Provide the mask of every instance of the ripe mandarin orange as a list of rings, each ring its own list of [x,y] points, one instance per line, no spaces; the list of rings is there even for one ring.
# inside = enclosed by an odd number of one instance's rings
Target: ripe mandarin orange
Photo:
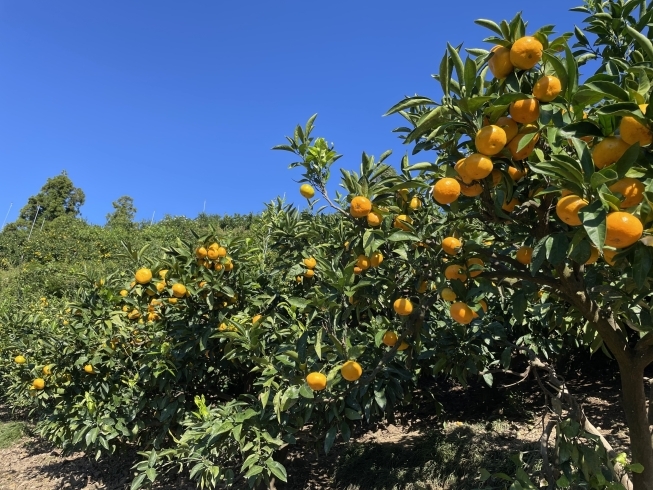
[[[367,222],[370,227],[377,227],[381,225],[382,221],[382,217],[379,213],[372,211],[367,215]]]
[[[530,264],[532,260],[533,248],[526,246],[522,246],[517,250],[516,255],[516,260],[522,264],[526,265]]]
[[[342,365],[341,370],[341,374],[344,379],[348,381],[356,381],[361,377],[362,373],[362,368],[360,364],[352,360],[348,360]]]
[[[313,197],[315,193],[314,189],[311,185],[307,184],[303,184],[300,188],[300,194],[304,197],[308,199],[312,198]]]
[[[483,260],[477,257],[473,257],[473,258],[468,259],[466,263],[468,268],[474,265],[478,265],[482,267],[484,266],[484,264]],[[484,271],[481,269],[482,270],[478,270],[470,271],[469,274],[472,278],[476,277]]]
[[[549,102],[554,100],[560,93],[562,89],[560,80],[556,77],[547,75],[540,78],[533,87],[533,96],[542,102]]]
[[[614,193],[618,193],[623,196],[623,200],[620,205],[622,209],[637,205],[643,201],[643,194],[645,187],[641,181],[633,178],[626,177],[609,186],[609,190]]]
[[[397,228],[405,231],[409,231],[410,229],[409,225],[412,225],[413,221],[409,216],[402,214],[397,216],[394,220],[393,224],[394,228]]]
[[[312,390],[316,391],[320,391],[325,389],[327,384],[327,378],[324,374],[317,372],[312,372],[306,376],[306,381],[308,385]]]
[[[449,204],[457,200],[461,191],[459,182],[452,178],[442,178],[435,183],[432,194],[436,201],[441,204]]]
[[[630,145],[624,141],[621,137],[610,136],[605,138],[593,147],[592,154],[595,166],[600,169],[613,164],[620,159],[629,147]]]
[[[624,141],[630,145],[634,144],[635,142],[639,142],[640,146],[647,146],[653,142],[653,132],[646,126],[642,124],[632,116],[624,116],[621,121],[619,129],[621,137]],[[646,113],[648,104],[641,104],[639,107],[642,113]]]
[[[588,205],[588,202],[574,194],[573,194],[560,198],[556,206],[556,214],[562,221],[571,226],[580,226],[582,222],[579,215],[579,211],[583,208]]]
[[[139,284],[143,285],[148,283],[151,281],[152,277],[152,273],[150,269],[144,268],[140,268],[135,274],[135,281]]]
[[[490,71],[495,78],[502,79],[506,78],[514,69],[513,65],[510,60],[510,49],[497,45],[490,50],[493,54],[488,61],[488,67]]]
[[[461,182],[461,194],[467,197],[476,197],[483,193],[483,186],[477,182],[469,185]]]
[[[528,70],[532,68],[541,60],[543,52],[543,45],[535,37],[529,36],[524,36],[513,43],[513,44],[510,50],[510,61],[514,67],[523,70]]]
[[[313,269],[315,268],[317,264],[316,259],[312,257],[308,257],[303,259],[303,264],[309,269]]]
[[[640,239],[643,233],[643,226],[640,220],[632,214],[626,212],[618,211],[607,214],[606,220],[606,228],[605,245],[617,248],[623,248],[631,246]]]
[[[454,280],[456,279],[464,282],[467,280],[466,269],[462,266],[456,264],[452,264],[445,268],[445,277],[449,280]]]
[[[462,244],[460,240],[454,237],[447,237],[443,239],[441,246],[442,246],[443,251],[450,255],[457,255],[462,247]]]
[[[454,301],[455,300],[457,296],[455,292],[450,288],[446,287],[448,288],[443,288],[440,294],[443,300],[450,302]]]
[[[484,155],[492,156],[498,154],[504,147],[507,143],[507,136],[505,131],[500,127],[496,125],[489,125],[484,127],[477,132],[475,138],[475,145],[478,152]]]
[[[361,218],[365,217],[370,213],[372,209],[372,205],[370,200],[363,196],[357,196],[352,199],[350,206],[350,213],[353,217],[357,218]]]
[[[474,153],[466,158],[463,164],[463,172],[472,179],[478,180],[483,179],[489,175],[490,175],[493,169],[493,164],[491,159],[483,154],[479,153]]]
[[[538,100],[534,98],[527,98],[511,102],[509,109],[510,115],[514,121],[523,124],[533,123],[537,121],[540,113],[540,109]]]
[[[393,307],[396,313],[401,316],[407,316],[411,314],[413,310],[413,306],[411,301],[407,298],[399,298],[393,303]]]
[[[511,118],[506,116],[501,116],[503,117],[498,118],[495,124],[503,129],[506,134],[506,139],[508,142],[514,138],[518,134],[519,130],[517,123]]]
[[[387,345],[387,346],[391,347],[395,345],[398,339],[398,337],[396,333],[392,331],[386,331],[382,339],[383,344]]]
[[[453,320],[459,323],[466,325],[472,321],[474,317],[474,313],[468,305],[462,302],[454,302],[450,307],[450,314]]]

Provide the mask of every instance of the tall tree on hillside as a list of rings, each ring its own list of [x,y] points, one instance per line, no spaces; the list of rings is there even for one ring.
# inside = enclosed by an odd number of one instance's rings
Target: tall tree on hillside
[[[58,175],[48,179],[38,194],[30,197],[27,203],[21,210],[19,216],[19,220],[32,221],[35,217],[38,208],[41,208],[38,212],[39,219],[43,218],[47,221],[51,221],[60,216],[78,216],[80,212],[80,207],[85,203],[85,195],[82,189],[75,187],[65,171]]]
[[[112,203],[114,210],[113,212],[106,215],[106,225],[112,227],[117,226],[128,227],[132,225],[137,209],[135,208],[133,198],[129,196],[122,196]]]

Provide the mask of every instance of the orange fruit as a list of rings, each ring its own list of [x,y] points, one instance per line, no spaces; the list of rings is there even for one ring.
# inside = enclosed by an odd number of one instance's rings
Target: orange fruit
[[[624,248],[633,244],[639,240],[643,233],[643,226],[640,220],[632,214],[626,212],[618,211],[607,214],[606,220],[606,228],[605,245],[616,248]]]
[[[411,314],[413,310],[413,306],[411,302],[408,298],[399,298],[393,303],[393,307],[396,313],[401,316],[407,316]]]
[[[460,194],[461,190],[459,182],[455,179],[451,178],[442,178],[435,183],[432,194],[436,201],[441,204],[449,204],[457,200]]]
[[[158,282],[155,284],[157,291],[158,292],[160,293],[164,291],[165,287],[165,282],[161,281],[160,281]]]
[[[543,45],[535,37],[529,36],[524,36],[513,43],[509,55],[510,61],[514,67],[523,70],[528,70],[532,68],[541,60],[543,52]]]
[[[364,255],[360,254],[357,258],[356,266],[360,268],[362,270],[366,270],[370,267],[371,263],[370,264],[370,259]]]
[[[475,138],[475,145],[478,152],[484,155],[492,156],[498,154],[503,149],[507,142],[507,136],[505,131],[500,127],[496,125],[490,125],[485,127],[484,127],[477,132]]]
[[[348,360],[342,365],[341,370],[341,374],[344,379],[348,381],[356,381],[361,377],[362,373],[362,368],[360,364],[352,360]]]
[[[446,287],[448,288],[443,288],[440,294],[443,300],[450,302],[454,301],[455,300],[457,296],[455,292],[450,288]]]
[[[381,225],[383,218],[380,214],[373,211],[367,215],[367,222],[369,226],[373,227],[377,227]]]
[[[495,78],[502,79],[506,78],[514,69],[513,65],[510,60],[510,49],[502,46],[496,45],[490,50],[493,54],[488,61],[488,67],[490,71]]]
[[[195,253],[197,258],[202,259],[206,258],[207,254],[207,251],[205,247],[203,246],[201,246],[197,248]]]
[[[353,273],[356,275],[358,275],[362,273],[364,269],[358,266],[355,266],[353,269]]]
[[[540,109],[538,100],[533,98],[528,98],[515,101],[511,103],[509,109],[510,115],[515,122],[526,124],[537,122],[540,113]]]
[[[605,138],[593,147],[592,152],[594,163],[597,168],[601,169],[614,163],[621,158],[630,145],[624,141],[621,137],[610,136]]]
[[[172,286],[172,293],[174,297],[178,298],[182,298],[186,295],[187,291],[187,289],[184,285],[180,283],[177,283]]]
[[[454,237],[446,237],[442,242],[442,247],[443,251],[449,255],[457,255],[462,247],[462,244],[460,240]]]
[[[219,248],[220,248],[218,244],[212,244],[208,249],[207,254],[207,258],[211,260],[217,260],[219,257],[218,252]]]
[[[17,364],[25,364],[26,362],[26,358],[24,357],[25,356],[19,355],[14,358],[14,362]]]
[[[258,314],[252,317],[252,323],[255,325],[260,322],[261,318],[262,320],[262,315]]]
[[[303,184],[300,188],[300,194],[304,197],[308,199],[312,198],[314,196],[315,192],[314,188],[311,185],[307,184]]]
[[[402,214],[403,215],[398,215],[395,219],[393,223],[394,228],[397,228],[405,231],[409,231],[410,229],[411,228],[407,225],[411,225],[413,222],[412,218],[411,218],[406,215]]]
[[[32,388],[36,390],[43,390],[45,386],[45,382],[44,379],[40,378],[37,378],[33,380],[32,384]]]
[[[428,282],[425,280],[423,280],[419,282],[416,288],[416,291],[421,294],[425,293],[427,291],[428,287]]]
[[[135,280],[138,284],[142,284],[142,285],[146,284],[150,282],[152,278],[152,273],[150,269],[144,268],[140,268],[135,274]]]
[[[158,274],[160,278],[160,279],[165,280],[166,276],[168,272],[167,268],[162,270],[160,270]]]
[[[463,282],[467,281],[466,269],[459,265],[453,264],[446,267],[445,272],[445,276],[448,280],[452,280],[457,279]]]
[[[560,80],[556,77],[547,75],[540,78],[535,84],[533,88],[533,96],[542,102],[549,102],[554,100],[560,93],[562,89]]]
[[[481,258],[475,257],[467,260],[467,267],[471,267],[473,265],[480,265],[482,268],[484,265],[484,263]],[[474,271],[470,271],[469,274],[472,278],[477,276],[481,274],[484,270],[476,270]]]
[[[645,187],[643,183],[637,179],[625,177],[608,187],[611,192],[621,194],[624,198],[620,205],[622,209],[637,205],[643,200],[643,194]]]
[[[571,226],[580,226],[582,222],[579,216],[579,211],[583,208],[588,205],[588,202],[575,194],[571,194],[558,200],[556,207],[556,214],[562,221]]]
[[[499,127],[503,129],[506,134],[506,139],[508,142],[514,138],[519,131],[518,125],[512,118],[505,116],[501,116],[503,117],[498,118],[495,124]]]
[[[529,157],[535,148],[536,145],[539,140],[539,134],[536,134],[521,150],[517,150],[522,139],[526,138],[529,133],[520,133],[514,138],[509,142],[507,146],[511,154],[513,159],[518,160],[523,160]]]
[[[527,265],[531,263],[532,259],[533,252],[533,248],[526,246],[522,246],[517,250],[516,255],[516,260],[522,264]]]
[[[168,302],[171,304],[177,304],[178,300],[178,299],[173,297],[173,298],[168,299]]]
[[[382,339],[383,344],[387,346],[391,347],[395,345],[398,339],[398,337],[396,333],[391,331],[386,331]]]
[[[310,258],[304,258],[303,261],[304,265],[309,269],[314,269],[316,266],[316,259],[312,257],[308,257]]]
[[[585,265],[589,265],[593,264],[598,260],[599,256],[599,252],[598,248],[597,248],[592,245],[591,248],[591,253],[589,258],[585,263]]]
[[[350,206],[350,213],[353,217],[357,218],[361,218],[366,217],[370,213],[372,209],[372,205],[371,201],[367,198],[363,196],[357,196],[352,199]]]
[[[643,125],[633,117],[629,116],[624,116],[621,121],[619,129],[621,137],[624,141],[630,145],[634,144],[635,142],[639,142],[640,146],[647,146],[653,142],[653,133],[647,126]],[[643,114],[647,111],[648,104],[642,104],[638,106]]]
[[[509,202],[505,202],[502,206],[502,210],[507,211],[505,212],[511,213],[514,211],[515,207],[521,204],[519,200],[515,197],[513,197]]]
[[[311,278],[313,277],[315,273],[314,270],[310,269],[307,269],[304,273],[304,277],[307,278]]]
[[[48,365],[47,365],[43,367],[42,370],[43,375],[51,375],[51,367]]]
[[[160,319],[160,315],[158,313],[154,312],[149,312],[147,318],[148,322],[153,322]]]
[[[454,169],[458,174],[461,178],[462,181],[466,184],[470,184],[473,180],[472,178],[468,176],[465,172],[464,166],[465,158],[461,158],[463,159],[458,160],[454,167]]]
[[[615,256],[618,252],[618,250],[617,250],[605,248],[603,250],[603,257],[606,262],[607,263],[611,266],[614,266],[616,261]]]
[[[407,189],[400,189],[397,193],[397,197],[402,203],[406,203],[408,200],[409,190]]]
[[[374,251],[370,257],[370,264],[372,268],[376,268],[377,267],[383,262],[384,258],[383,254],[379,251]]]
[[[120,294],[120,296],[124,297],[128,296],[128,291],[124,289],[122,290],[121,290],[119,294]]]
[[[404,341],[403,340],[398,348],[398,351],[403,351],[410,347],[410,345],[406,342]]]
[[[454,302],[450,307],[450,314],[453,320],[459,323],[466,325],[472,321],[474,317],[474,313],[468,305],[462,302]]]
[[[316,391],[320,391],[325,389],[327,384],[327,378],[324,374],[317,372],[312,372],[306,376],[306,381],[308,385],[312,390]]]
[[[409,208],[413,210],[416,210],[421,208],[422,207],[422,203],[418,196],[414,196],[416,197],[412,197],[409,203]]]
[[[561,192],[561,197],[566,197],[566,196],[574,194],[574,192],[570,190],[564,189]]]
[[[483,188],[481,184],[477,182],[470,185],[465,184],[461,182],[461,194],[467,197],[476,197],[483,193]]]
[[[516,182],[520,180],[526,175],[527,171],[527,169],[521,170],[515,167],[511,166],[509,166],[507,170],[508,173],[512,179],[512,180]]]
[[[89,374],[93,374],[94,373],[94,369],[92,365],[88,364],[83,367],[84,371]]]
[[[477,180],[483,179],[489,175],[490,175],[493,169],[493,164],[491,159],[480,153],[474,153],[466,158],[463,164],[464,173],[471,178]]]

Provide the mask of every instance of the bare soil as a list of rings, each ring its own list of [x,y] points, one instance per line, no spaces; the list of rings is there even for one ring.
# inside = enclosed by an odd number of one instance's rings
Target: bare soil
[[[419,388],[417,410],[397,414],[393,420],[370,427],[357,427],[349,444],[337,443],[328,455],[313,447],[293,447],[284,462],[289,474],[289,483],[275,482],[276,490],[323,490],[464,489],[478,486],[478,471],[482,466],[494,471],[505,469],[511,453],[529,450],[539,438],[546,415],[543,398],[534,382],[524,383],[508,391],[476,383],[466,389],[449,381]],[[60,490],[127,490],[133,475],[132,467],[137,457],[134,452],[97,461],[81,453],[64,456],[60,450],[34,436],[26,436],[10,448],[0,449],[0,490]],[[589,418],[617,451],[626,451],[627,437],[618,382],[613,367],[584,369],[592,377],[582,377],[572,370],[566,374],[573,393],[579,397]],[[162,490],[184,490],[197,488],[183,474],[175,480],[159,484],[155,488]],[[438,415],[434,398],[442,402],[442,412]],[[0,422],[10,420],[10,416],[0,411]],[[514,380],[497,378],[497,385]]]

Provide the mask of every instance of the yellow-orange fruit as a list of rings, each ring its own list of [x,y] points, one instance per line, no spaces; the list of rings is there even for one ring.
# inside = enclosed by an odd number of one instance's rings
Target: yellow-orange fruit
[[[562,221],[571,226],[580,226],[582,222],[579,215],[579,211],[583,208],[588,205],[588,202],[576,195],[572,194],[561,198],[556,205],[556,214]]]
[[[609,190],[614,193],[618,193],[622,195],[623,199],[620,205],[622,209],[637,205],[642,202],[644,196],[643,195],[645,187],[641,181],[633,178],[626,177],[609,186]]]
[[[177,283],[172,286],[172,293],[174,297],[178,298],[182,298],[186,295],[187,291],[187,289],[184,284],[179,283]]]
[[[646,126],[642,124],[634,118],[630,116],[624,116],[621,121],[620,126],[620,135],[623,140],[630,145],[634,144],[635,142],[639,142],[640,146],[647,146],[653,142],[653,132]],[[646,113],[648,104],[641,104],[639,107],[642,113]]]
[[[413,306],[411,301],[407,298],[399,298],[393,303],[393,307],[396,313],[401,316],[407,316],[411,314],[413,310]]]
[[[135,281],[139,284],[143,285],[148,283],[151,281],[152,277],[152,273],[150,269],[146,268],[140,268],[135,274]]]
[[[370,200],[363,196],[357,196],[352,199],[350,206],[350,213],[353,217],[357,218],[361,218],[365,217],[370,213],[372,209],[372,205]]]
[[[40,378],[37,378],[33,380],[32,384],[32,388],[36,390],[43,390],[45,386],[45,382],[44,379]]]
[[[496,125],[490,125],[485,127],[484,127],[477,132],[475,138],[475,145],[478,152],[484,155],[492,156],[498,154],[503,149],[507,142],[507,136],[505,131],[500,127]]]
[[[480,153],[474,153],[466,158],[463,164],[463,170],[466,175],[473,179],[478,180],[483,179],[489,175],[490,175],[493,169],[493,164],[491,159]]]
[[[341,368],[341,374],[344,379],[348,381],[356,381],[361,377],[362,373],[362,368],[360,364],[352,360],[347,360]]]
[[[605,138],[593,147],[592,154],[595,166],[600,169],[613,164],[622,157],[630,145],[620,137],[609,136]]]
[[[409,208],[412,210],[416,210],[421,208],[422,207],[422,203],[419,197],[415,196],[413,197],[412,197],[409,203]]]
[[[468,305],[462,302],[454,302],[450,307],[450,314],[453,320],[457,322],[465,325],[470,323],[474,318],[474,313]]]
[[[522,246],[517,250],[516,255],[516,260],[522,264],[527,265],[531,263],[532,259],[533,252],[533,248],[526,246]]]
[[[373,211],[367,215],[367,222],[369,226],[373,227],[377,227],[381,225],[383,217],[378,213]]]
[[[523,124],[533,123],[537,121],[540,113],[540,109],[538,100],[533,98],[528,98],[515,101],[511,103],[509,109],[510,115],[514,121]]]
[[[364,255],[360,254],[357,258],[356,266],[363,270],[366,270],[371,266],[370,259]]]
[[[470,184],[473,180],[465,171],[464,166],[465,158],[461,158],[463,159],[458,160],[454,167],[454,169],[458,174],[463,182],[463,183],[468,184]]]
[[[476,197],[482,194],[483,188],[480,183],[477,182],[470,185],[465,184],[461,182],[461,194],[467,197]]]
[[[535,37],[529,36],[524,36],[513,43],[513,44],[510,50],[510,61],[514,67],[523,70],[528,70],[532,68],[541,60],[543,52],[543,45]]]
[[[442,242],[442,248],[444,252],[450,255],[457,255],[462,247],[462,244],[460,240],[454,237],[446,237]]]
[[[449,280],[453,280],[457,279],[463,282],[467,281],[466,269],[459,265],[453,264],[445,267],[445,277]]]
[[[556,77],[547,75],[540,78],[533,87],[533,96],[542,102],[549,102],[554,100],[560,93],[562,89],[560,80]]]
[[[316,259],[312,257],[308,257],[303,259],[303,262],[306,268],[310,269],[314,269],[315,268],[317,264]]]
[[[506,116],[501,116],[503,117],[498,118],[495,124],[504,130],[506,135],[506,139],[508,142],[514,138],[518,134],[519,130],[518,124],[511,118]]]
[[[505,212],[511,213],[514,211],[515,207],[522,203],[515,197],[513,197],[509,202],[505,202],[502,206],[502,210],[507,211]]]
[[[309,278],[309,279],[313,277],[315,273],[316,272],[312,269],[307,269],[303,274],[305,278]]]
[[[312,390],[316,391],[320,391],[325,389],[327,384],[327,378],[324,374],[317,372],[312,372],[306,376],[306,381],[308,385]]]
[[[507,146],[511,154],[513,159],[518,160],[523,160],[527,158],[534,150],[536,145],[539,140],[539,134],[535,134],[529,142],[520,150],[518,149],[521,141],[529,136],[530,133],[520,133],[509,142]]]
[[[394,228],[397,228],[405,231],[409,231],[410,229],[409,225],[412,225],[413,221],[409,216],[402,214],[403,215],[398,215],[395,219],[393,223]]]
[[[482,267],[484,267],[484,263],[481,258],[476,257],[474,257],[467,260],[467,266],[468,268],[474,265],[478,265]],[[469,271],[469,275],[473,278],[478,276],[479,275],[484,271],[482,270],[476,270],[472,271]]]
[[[527,169],[521,170],[515,167],[511,166],[509,166],[507,170],[508,173],[512,179],[512,180],[516,182],[520,180],[526,175],[527,171]]]
[[[591,248],[591,253],[589,258],[585,263],[585,265],[590,265],[595,263],[598,259],[600,254],[598,248],[597,248],[592,245]]]
[[[616,248],[624,248],[632,245],[640,239],[643,233],[643,226],[640,220],[632,214],[626,212],[618,211],[607,214],[606,220],[606,228],[605,245]]]
[[[374,251],[370,257],[370,264],[372,268],[375,268],[380,266],[384,259],[384,258],[383,254],[379,251]]]
[[[456,179],[450,178],[442,178],[435,183],[432,194],[436,201],[441,204],[449,204],[457,200],[461,192],[460,185]]]
[[[207,251],[205,247],[203,246],[201,246],[196,249],[196,257],[200,259],[203,259],[207,257]]]
[[[382,339],[383,344],[387,345],[387,346],[391,347],[395,345],[398,339],[398,337],[396,333],[391,331],[386,331]]]
[[[603,251],[603,257],[606,262],[607,263],[611,266],[614,266],[616,261],[615,256],[620,251],[612,249],[604,248]]]
[[[450,302],[454,301],[455,300],[457,296],[455,292],[450,288],[443,288],[440,294],[443,300]]]
[[[313,197],[315,193],[314,189],[311,185],[307,184],[303,184],[300,188],[300,194],[304,197],[308,199],[312,198]]]
[[[488,68],[494,77],[500,79],[504,79],[513,71],[514,67],[510,60],[510,49],[502,46],[497,45],[492,48],[493,55],[488,59]]]

